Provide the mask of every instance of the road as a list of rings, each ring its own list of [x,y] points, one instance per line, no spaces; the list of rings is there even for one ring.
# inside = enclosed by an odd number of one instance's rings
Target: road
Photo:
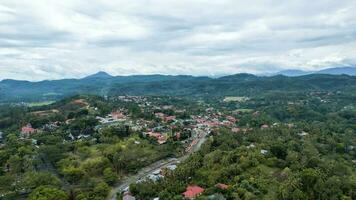
[[[188,158],[190,154],[195,152],[199,150],[202,144],[206,141],[208,133],[204,133],[198,138],[196,139],[198,140],[194,146],[192,147],[192,151],[181,157],[177,158],[164,159],[156,162],[146,167],[141,169],[138,173],[127,177],[122,180],[120,184],[113,188],[108,197],[109,200],[116,200],[117,198],[117,193],[119,193],[129,186],[131,184],[147,176],[157,170],[168,166],[172,164],[177,164],[183,161]]]

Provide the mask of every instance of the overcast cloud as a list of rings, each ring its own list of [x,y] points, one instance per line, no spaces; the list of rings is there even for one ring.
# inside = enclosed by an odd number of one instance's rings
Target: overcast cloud
[[[10,78],[17,79],[36,80],[81,77],[102,70],[115,75],[148,74],[172,74],[217,75],[245,72],[254,73],[272,72],[290,68],[306,70],[314,70],[331,67],[356,65],[356,0],[248,0],[136,0],[27,0],[0,0],[0,79]]]

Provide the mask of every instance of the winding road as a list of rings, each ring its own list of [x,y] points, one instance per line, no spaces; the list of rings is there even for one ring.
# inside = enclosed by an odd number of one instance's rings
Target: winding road
[[[178,158],[174,158],[164,159],[156,162],[148,166],[143,168],[137,173],[133,175],[128,176],[121,181],[117,186],[113,188],[108,197],[108,200],[116,200],[117,198],[117,194],[129,187],[129,185],[134,183],[141,179],[142,179],[153,173],[155,171],[173,164],[177,164],[183,161],[189,157],[189,155],[199,150],[202,144],[206,141],[208,133],[204,133],[198,138],[196,139],[198,140],[195,145],[193,145],[192,151],[183,156]]]

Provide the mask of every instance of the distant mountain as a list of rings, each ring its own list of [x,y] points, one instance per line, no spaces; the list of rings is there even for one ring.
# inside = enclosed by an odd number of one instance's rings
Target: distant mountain
[[[229,95],[250,95],[262,92],[275,90],[284,91],[299,90],[303,91],[314,90],[344,90],[344,87],[350,89],[356,89],[356,76],[332,75],[317,73],[301,76],[297,76],[289,77],[284,75],[266,76],[258,76],[250,74],[238,74],[220,77],[221,78],[198,77],[182,75],[177,76],[167,75],[145,75],[123,76],[112,76],[104,72],[100,72],[93,75],[80,79],[68,79],[34,82],[27,81],[7,80],[0,81],[0,102],[20,102],[56,100],[79,94],[91,94],[104,96],[117,95],[171,95],[191,97],[213,97]],[[344,73],[345,71],[325,71],[329,73]],[[301,72],[288,73],[291,76]],[[347,73],[351,73],[353,69],[348,69]]]
[[[339,75],[346,74],[344,75],[356,76],[356,67],[337,67],[333,68],[329,68],[317,71],[309,71],[297,70],[293,69],[285,70],[275,73],[269,74],[272,75],[282,75],[291,77],[308,75],[309,74],[322,74]]]
[[[301,70],[296,70],[290,69],[292,70],[284,70],[277,73],[275,74],[279,75],[290,76],[290,77],[301,76],[313,73],[314,72],[310,72]]]
[[[109,74],[105,72],[101,71],[100,71],[97,73],[86,77],[83,79],[90,79],[105,78],[111,78],[114,77]]]
[[[340,67],[336,68],[330,68],[318,71],[319,72],[314,72],[317,74],[323,74],[340,75],[344,74],[347,75],[356,76],[356,67]]]

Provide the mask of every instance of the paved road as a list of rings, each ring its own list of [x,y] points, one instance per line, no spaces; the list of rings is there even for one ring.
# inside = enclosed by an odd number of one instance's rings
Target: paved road
[[[113,189],[110,193],[108,199],[111,200],[116,200],[117,196],[117,193],[119,193],[129,186],[131,184],[147,176],[157,170],[168,166],[172,164],[178,164],[178,163],[183,161],[188,158],[190,154],[195,152],[199,150],[202,144],[206,141],[208,133],[204,133],[199,139],[198,137],[198,142],[193,146],[192,151],[181,157],[177,158],[173,158],[161,160],[154,163],[146,167],[141,169],[137,174],[126,177],[125,179],[121,181],[121,183],[114,188]]]
[[[141,169],[137,174],[130,176],[126,177],[125,179],[121,181],[121,183],[112,190],[109,196],[109,199],[112,200],[116,200],[117,196],[117,193],[119,193],[129,186],[130,184],[134,183],[139,180],[147,176],[157,170],[168,166],[172,164],[176,164],[181,161],[181,159],[184,157],[177,159],[178,158],[173,158],[161,160],[154,163],[146,167]]]

